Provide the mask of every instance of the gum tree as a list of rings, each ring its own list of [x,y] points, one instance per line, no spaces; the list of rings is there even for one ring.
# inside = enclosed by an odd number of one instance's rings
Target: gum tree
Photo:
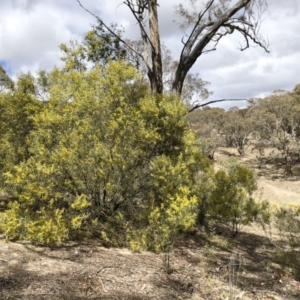
[[[251,43],[260,47],[268,52],[268,42],[261,36],[259,31],[261,22],[261,18],[268,5],[266,0],[241,0],[237,1],[229,0],[210,0],[204,1],[188,0],[188,5],[178,4],[175,8],[176,13],[181,19],[180,27],[184,30],[184,36],[181,41],[183,45],[174,76],[172,80],[172,92],[178,95],[182,94],[184,83],[189,71],[201,55],[216,50],[219,42],[225,36],[238,32],[244,38],[244,43],[239,49],[243,51],[250,47]],[[133,47],[128,43],[116,32],[115,28],[106,24],[101,17],[94,14],[86,8],[77,0],[80,6],[95,17],[100,25],[126,45],[129,50],[134,52],[141,60],[145,66],[151,89],[153,94],[159,94],[163,93],[163,70],[162,53],[160,31],[160,25],[158,16],[159,0],[126,0],[122,3],[128,7],[139,27],[141,40],[143,44],[142,51]],[[200,107],[200,104],[194,106]]]

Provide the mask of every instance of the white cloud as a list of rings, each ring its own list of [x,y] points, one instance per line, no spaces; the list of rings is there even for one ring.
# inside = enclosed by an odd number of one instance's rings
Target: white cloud
[[[41,2],[41,0],[12,0],[12,5],[14,9],[19,9],[29,11],[37,4]]]
[[[262,35],[270,40],[270,54],[265,53],[261,48],[251,48],[243,52],[238,50],[239,42],[244,40],[238,33],[228,37],[221,41],[217,50],[199,58],[192,71],[198,72],[203,79],[211,82],[210,88],[215,94],[209,99],[228,98],[253,97],[264,96],[278,88],[290,90],[300,81],[299,77],[300,67],[300,33],[299,29],[300,9],[300,1],[290,0],[272,0],[260,28]],[[10,1],[0,1],[0,61],[5,61],[7,67],[15,74],[22,70],[34,72],[40,68],[51,69],[55,64],[59,64],[60,51],[57,45],[68,42],[72,38],[81,39],[97,20],[81,8],[75,0],[14,0]],[[83,5],[109,23],[116,22],[123,25],[129,38],[135,38],[139,36],[139,31],[135,21],[127,7],[119,0],[103,1],[81,0]],[[173,52],[174,58],[178,59],[183,45],[181,44],[182,33],[173,21],[177,17],[174,13],[174,4],[181,1],[161,1],[158,8],[161,28],[161,37]]]
[[[62,43],[66,43],[72,38],[81,39],[84,33],[90,29],[90,24],[95,19],[88,15],[73,1],[73,5],[65,5],[61,5],[61,1],[56,1],[24,0],[15,0],[9,5],[3,6],[4,10],[1,10],[2,2],[0,5],[0,60],[5,61],[14,72],[24,71],[25,72],[30,71],[34,72],[41,68],[51,69],[56,64],[60,64],[60,51],[58,46]]]

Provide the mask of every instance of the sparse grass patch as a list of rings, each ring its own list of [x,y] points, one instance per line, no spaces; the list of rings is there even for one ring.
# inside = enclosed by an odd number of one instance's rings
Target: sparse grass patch
[[[286,207],[280,207],[275,211],[274,216],[274,226],[278,231],[283,242],[288,244],[291,248],[295,248],[300,246],[300,207],[292,206]]]
[[[229,251],[233,249],[234,245],[230,240],[222,236],[217,239],[216,244],[217,247],[223,249],[221,250]]]
[[[214,259],[216,256],[216,250],[214,246],[208,245],[205,248],[205,256],[210,259]]]
[[[273,275],[280,277],[293,277],[297,280],[299,280],[300,278],[300,268],[299,253],[298,253],[294,251],[287,251],[280,249],[277,248],[272,254],[272,261],[279,266],[279,270]]]

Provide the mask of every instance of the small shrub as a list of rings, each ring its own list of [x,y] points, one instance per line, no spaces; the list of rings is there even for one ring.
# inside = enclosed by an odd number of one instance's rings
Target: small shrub
[[[281,272],[287,276],[292,276],[296,279],[299,280],[300,276],[300,262],[298,257],[299,255],[294,251],[287,251],[280,249],[277,248],[272,254],[272,261],[280,266],[281,270]]]
[[[214,180],[214,185],[209,197],[209,213],[211,217],[227,227],[233,237],[240,231],[242,227],[251,223],[259,219],[263,219],[266,223],[268,220],[268,212],[269,204],[265,201],[258,202],[253,199],[252,194],[257,188],[255,176],[253,170],[245,166],[235,163],[230,163],[227,167],[227,169],[222,169],[215,173]]]
[[[228,251],[232,249],[233,247],[233,245],[227,238],[221,237],[220,238],[216,243],[216,246],[224,250],[227,250]]]
[[[216,251],[214,247],[212,246],[207,246],[205,249],[205,253],[206,257],[208,257],[210,259],[214,259],[216,256]]]
[[[274,214],[274,225],[276,229],[280,232],[281,237],[289,246],[293,248],[299,246],[300,246],[300,207],[278,207]]]
[[[282,272],[287,275],[291,274],[295,279],[299,280],[300,276],[300,262],[299,258],[300,236],[300,207],[285,206],[287,207],[280,207],[276,208],[273,214],[273,220],[272,225],[279,233],[279,239],[278,246],[272,255],[272,261],[278,264],[282,268]]]

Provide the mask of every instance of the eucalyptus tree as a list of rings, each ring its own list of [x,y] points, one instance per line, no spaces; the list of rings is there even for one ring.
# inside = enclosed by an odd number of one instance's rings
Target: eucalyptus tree
[[[275,147],[280,151],[282,156],[284,159],[286,167],[286,171],[288,175],[292,175],[293,155],[299,153],[300,139],[300,117],[299,119],[300,109],[299,96],[297,93],[297,85],[292,93],[282,90],[276,90],[269,96],[259,101],[259,114],[258,114],[262,126],[260,131],[262,136],[270,140]]]
[[[245,155],[244,154],[244,149],[249,139],[250,134],[253,132],[253,121],[251,117],[250,117],[237,107],[232,107],[227,113],[226,111],[225,120],[223,126],[222,131],[226,136],[226,141],[228,146],[232,146],[236,148],[241,156]]]
[[[184,36],[181,41],[182,47],[175,73],[172,79],[171,88],[172,92],[178,95],[183,94],[184,84],[188,73],[199,57],[212,51],[215,51],[220,40],[226,36],[236,32],[240,34],[244,40],[244,44],[240,46],[240,50],[244,51],[253,44],[262,48],[268,52],[268,42],[260,33],[260,27],[263,13],[267,9],[268,5],[267,0],[207,0],[203,1],[191,0],[187,0],[187,6],[181,4],[175,5],[175,12],[181,19],[179,26],[184,30]],[[161,28],[158,16],[159,0],[126,0],[122,3],[128,7],[140,30],[140,38],[142,47],[138,48],[133,47],[116,31],[115,27],[106,24],[102,18],[89,10],[78,0],[80,6],[95,17],[99,24],[126,46],[128,50],[134,52],[140,59],[145,66],[152,93],[156,94],[160,94],[164,92],[163,81],[163,76],[162,43],[160,33]]]

